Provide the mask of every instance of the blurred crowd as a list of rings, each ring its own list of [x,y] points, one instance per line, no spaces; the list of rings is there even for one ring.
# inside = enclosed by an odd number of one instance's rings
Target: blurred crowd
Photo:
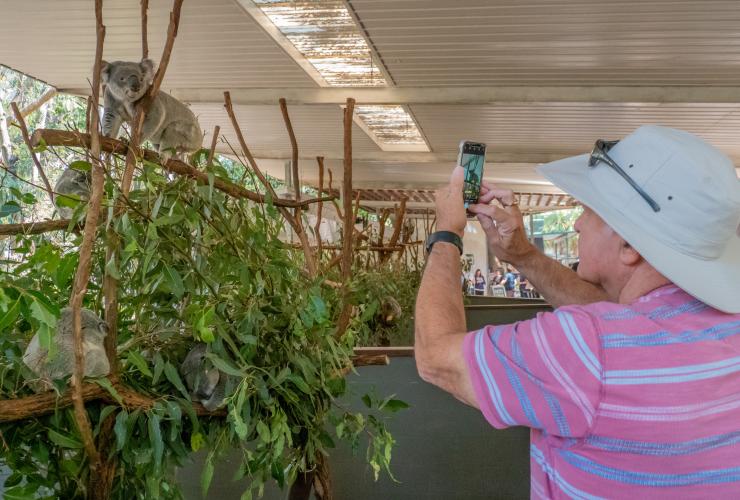
[[[519,272],[513,267],[502,267],[494,270],[490,269],[486,275],[479,268],[473,273],[464,273],[461,277],[461,283],[463,292],[469,295],[509,297],[536,298],[540,297],[539,293],[535,290],[524,275]]]

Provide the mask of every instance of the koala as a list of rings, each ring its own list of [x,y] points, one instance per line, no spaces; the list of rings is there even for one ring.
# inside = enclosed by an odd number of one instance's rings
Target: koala
[[[54,188],[54,192],[63,195],[72,195],[76,198],[85,201],[89,199],[91,187],[91,173],[68,168],[62,174],[57,181]],[[57,205],[57,209],[62,217],[67,219],[72,217],[74,210],[73,208]]]
[[[72,307],[67,307],[61,310],[61,315],[57,323],[56,333],[52,340],[57,350],[51,357],[47,350],[41,347],[38,333],[33,336],[22,358],[24,363],[42,380],[42,384],[39,388],[52,388],[51,381],[63,378],[72,374],[74,370],[74,344]],[[103,343],[108,331],[107,324],[92,311],[88,309],[81,309],[81,323],[83,339],[83,348],[85,355],[85,363],[84,376],[89,377],[102,377],[108,375],[110,371],[110,367]]]
[[[385,326],[393,326],[402,315],[402,310],[400,305],[394,297],[387,296],[382,299],[377,316],[380,323]]]
[[[180,372],[189,390],[192,400],[201,402],[207,410],[214,411],[224,403],[228,387],[232,385],[233,378],[223,373],[215,367],[211,366],[210,361],[206,358],[207,344],[199,343],[189,352],[180,367]]]
[[[196,117],[186,105],[169,95],[160,91],[153,100],[144,121],[142,131],[142,141],[150,140],[164,163],[174,154],[194,152],[201,148],[203,139],[202,132]],[[102,131],[105,136],[117,138],[123,122],[131,122],[135,115],[135,104],[145,95],[152,83],[154,63],[149,59],[144,59],[140,63],[120,61],[102,63],[101,78],[105,85],[104,108]]]

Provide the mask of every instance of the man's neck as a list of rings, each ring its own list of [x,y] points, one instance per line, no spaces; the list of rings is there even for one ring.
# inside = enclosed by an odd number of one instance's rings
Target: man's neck
[[[650,265],[643,261],[639,267],[634,271],[620,291],[618,295],[618,303],[625,304],[631,303],[654,290],[661,287],[672,283],[670,280],[661,274]]]

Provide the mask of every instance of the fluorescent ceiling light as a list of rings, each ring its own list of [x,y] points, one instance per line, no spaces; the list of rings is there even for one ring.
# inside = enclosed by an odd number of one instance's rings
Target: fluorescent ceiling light
[[[388,82],[373,57],[373,53],[343,1],[329,0],[299,1],[271,0],[253,0],[253,2],[281,33],[315,69],[324,81],[318,83],[329,86],[356,86],[367,87],[388,86]],[[384,151],[431,151],[412,115],[403,105],[377,105],[369,106],[357,105],[355,111],[362,123],[358,123]]]

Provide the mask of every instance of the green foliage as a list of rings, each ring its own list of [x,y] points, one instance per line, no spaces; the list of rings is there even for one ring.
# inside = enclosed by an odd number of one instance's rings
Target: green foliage
[[[413,317],[416,294],[420,285],[422,270],[408,268],[394,260],[382,267],[371,270],[355,268],[351,290],[353,303],[357,308],[357,344],[365,346],[398,345],[408,346],[413,344]],[[390,324],[384,322],[382,316],[384,304],[389,297],[395,299],[400,307],[402,313]]]
[[[174,467],[184,464],[192,450],[209,449],[201,486],[207,492],[216,460],[226,449],[241,449],[242,463],[236,478],[250,477],[249,493],[260,493],[267,480],[289,485],[299,471],[311,466],[319,453],[327,453],[335,444],[327,430],[357,446],[364,435],[368,445],[367,457],[376,474],[389,468],[393,440],[379,415],[347,412],[336,401],[348,391],[341,371],[350,361],[355,338],[367,334],[368,303],[361,303],[361,297],[370,290],[411,297],[412,279],[390,284],[387,279],[363,273],[351,289],[361,311],[342,340],[334,339],[335,322],[341,306],[339,292],[304,274],[301,254],[278,239],[284,223],[274,208],[228,198],[212,187],[213,178],[231,175],[219,162],[208,169],[210,184],[198,185],[184,179],[169,182],[155,165],[145,163],[136,189],[129,194],[130,210],[106,224],[121,239],[117,259],[106,260],[102,244],[95,249],[90,283],[84,306],[101,312],[103,276],[107,273],[119,279],[119,356],[122,380],[132,388],[157,400],[152,410],[126,410],[100,402],[87,405],[96,437],[103,431],[109,418],[120,469],[114,480],[114,498],[180,498],[173,476]],[[60,307],[69,301],[81,237],[72,235],[60,241],[45,235],[14,238],[14,258],[0,262],[0,399],[10,399],[32,394],[29,383],[34,377],[20,359],[30,336],[41,331],[50,344]],[[14,471],[6,483],[6,498],[74,498],[83,495],[91,472],[70,408],[43,417],[0,425],[2,461]],[[233,378],[226,404],[227,418],[196,417],[177,368],[195,341],[208,342],[212,364]],[[393,398],[369,400],[374,413],[393,413],[406,405]],[[106,205],[112,206],[116,182],[108,181]],[[104,379],[96,381],[116,398],[115,389]]]
[[[572,232],[575,221],[579,218],[582,212],[582,207],[578,207],[572,209],[552,211],[539,215],[543,220],[542,227],[542,233],[546,234]]]

